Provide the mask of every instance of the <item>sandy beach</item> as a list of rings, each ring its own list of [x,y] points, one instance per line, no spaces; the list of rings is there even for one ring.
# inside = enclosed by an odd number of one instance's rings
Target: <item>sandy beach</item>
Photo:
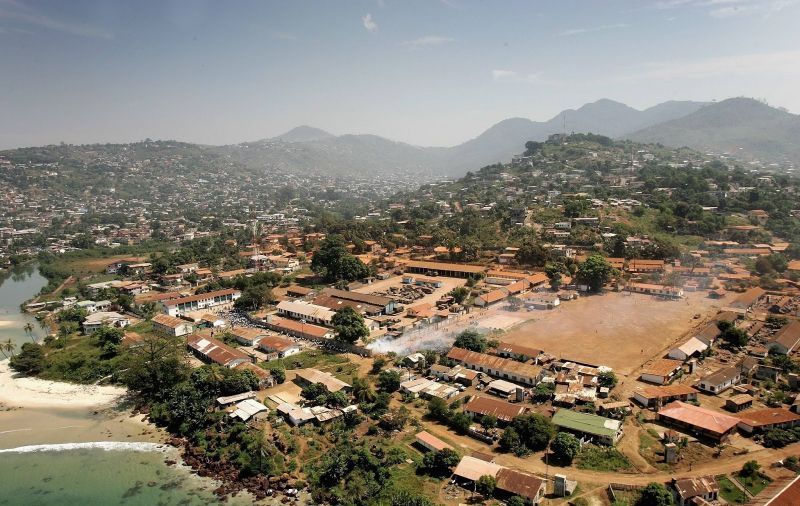
[[[9,368],[9,360],[1,360],[0,365],[0,404],[12,408],[17,407],[40,408],[95,408],[105,406],[119,400],[126,392],[125,388],[110,386],[100,386],[80,385],[50,381],[20,376]]]

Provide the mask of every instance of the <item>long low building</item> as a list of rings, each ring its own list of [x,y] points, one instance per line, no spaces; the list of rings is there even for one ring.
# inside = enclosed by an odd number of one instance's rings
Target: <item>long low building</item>
[[[406,272],[422,274],[428,275],[433,274],[449,277],[468,278],[475,277],[484,273],[486,269],[482,266],[477,265],[424,261],[410,261],[405,267]]]
[[[231,303],[238,299],[241,295],[241,291],[234,289],[225,289],[172,299],[164,300],[160,301],[161,311],[171,316],[177,316],[182,315],[188,312],[203,310]]]
[[[679,401],[674,401],[661,409],[658,413],[658,419],[665,423],[679,428],[686,429],[696,435],[710,438],[719,441],[735,431],[740,419],[715,411]]]
[[[351,385],[345,382],[340,380],[329,373],[310,368],[300,369],[296,371],[295,382],[301,386],[305,386],[318,383],[322,384],[327,388],[329,392],[348,391],[352,389]]]
[[[475,482],[483,476],[491,476],[496,480],[495,494],[504,498],[516,496],[522,497],[528,504],[539,504],[545,496],[546,490],[546,480],[530,474],[515,470],[471,456],[464,456],[459,463],[453,473],[457,480]]]
[[[188,335],[194,332],[194,328],[193,324],[185,320],[165,314],[156,314],[151,320],[154,332],[163,335],[176,337]]]
[[[612,445],[616,443],[623,435],[623,426],[621,421],[608,418],[597,415],[569,410],[570,409],[559,409],[552,418],[552,422],[558,429],[573,433],[581,437],[588,437],[603,444]]]
[[[533,386],[537,384],[541,373],[540,367],[504,358],[476,352],[460,348],[453,347],[448,354],[447,358],[474,370],[485,373],[491,376]]]
[[[693,401],[697,400],[698,392],[695,388],[687,385],[677,383],[669,385],[644,387],[636,390],[634,393],[634,400],[645,407],[658,407],[677,400],[682,401]]]
[[[238,350],[225,344],[215,338],[206,337],[196,334],[192,334],[187,337],[187,346],[193,353],[203,360],[208,362],[212,362],[225,367],[232,368],[236,366],[250,361],[250,357]]]
[[[351,291],[341,290],[332,288],[328,288],[323,291],[321,295],[328,297],[340,303],[344,303],[351,306],[355,303],[356,307],[360,305],[377,308],[378,314],[393,314],[396,310],[397,303],[392,299],[387,297],[371,294],[367,294]]]
[[[305,339],[316,340],[329,339],[333,338],[335,334],[333,330],[328,328],[308,323],[304,323],[299,321],[272,315],[269,315],[265,321],[268,328],[277,332]]]
[[[762,432],[777,428],[788,429],[796,426],[800,424],[800,415],[783,408],[768,408],[764,409],[746,411],[738,415],[740,419],[738,426],[741,430],[747,433]]]
[[[332,326],[332,319],[336,312],[323,306],[300,301],[281,301],[277,306],[279,315],[284,316],[298,320],[303,320],[309,323],[313,323],[328,326]]]
[[[530,406],[522,403],[512,403],[498,399],[480,396],[474,396],[468,403],[464,405],[464,412],[474,419],[479,419],[484,416],[491,415],[497,418],[497,420],[503,423],[510,423],[515,417],[527,414],[530,410]]]

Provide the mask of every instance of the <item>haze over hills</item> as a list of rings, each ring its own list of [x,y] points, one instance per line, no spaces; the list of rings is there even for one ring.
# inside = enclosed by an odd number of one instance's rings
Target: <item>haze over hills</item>
[[[762,161],[800,163],[800,115],[795,115],[749,98],[731,98],[702,108],[690,114],[650,126],[626,136],[632,140],[643,142],[658,143],[676,147],[686,146],[701,150],[729,153],[734,156],[745,159],[758,159]]]
[[[640,111],[618,102],[602,99],[579,108],[564,111],[546,122],[538,122],[523,118],[512,118],[497,123],[477,137],[454,147],[418,147],[372,135],[347,135],[335,136],[323,130],[307,126],[298,127],[276,137],[224,148],[228,155],[248,165],[279,170],[299,170],[320,171],[333,174],[358,174],[402,170],[430,176],[455,176],[493,163],[508,161],[529,140],[543,141],[551,134],[561,132],[566,128],[566,132],[591,132],[617,137],[662,121],[674,119],[696,111],[706,104],[699,102],[668,102]]]

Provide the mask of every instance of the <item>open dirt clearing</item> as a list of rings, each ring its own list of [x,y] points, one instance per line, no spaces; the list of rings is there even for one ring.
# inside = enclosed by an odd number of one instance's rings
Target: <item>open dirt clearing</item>
[[[552,355],[611,367],[623,375],[630,373],[652,358],[720,308],[725,301],[708,299],[704,293],[689,293],[686,299],[669,301],[646,295],[618,293],[607,293],[602,295],[587,296],[574,301],[564,303],[554,310],[530,312],[535,316],[498,337],[501,341],[519,344],[541,349]],[[694,314],[700,314],[702,319],[694,319]]]

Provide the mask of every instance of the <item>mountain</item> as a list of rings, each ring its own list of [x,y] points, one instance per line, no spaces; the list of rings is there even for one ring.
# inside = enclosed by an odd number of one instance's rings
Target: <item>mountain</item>
[[[610,99],[602,99],[575,109],[565,110],[547,121],[539,122],[524,118],[510,118],[497,123],[478,136],[457,146],[441,148],[415,146],[371,135],[346,135],[336,136],[311,126],[302,126],[276,137],[224,148],[228,156],[253,168],[292,171],[307,171],[322,172],[332,175],[376,175],[390,171],[401,171],[431,178],[457,176],[489,164],[509,161],[512,156],[521,152],[525,143],[530,140],[543,141],[553,134],[563,131],[581,133],[591,132],[612,137],[620,137],[663,122],[674,120],[699,111],[708,104],[700,102],[678,101],[666,102],[641,111]]]
[[[751,159],[758,159],[762,161],[800,163],[800,116],[772,107],[751,98],[732,98],[705,106],[690,114],[650,126],[625,136],[633,141],[656,143],[677,147],[686,146],[701,150],[728,153],[738,158]]]
[[[321,129],[309,126],[302,125],[272,139],[276,141],[291,142],[305,142],[322,140],[334,137],[334,135]]]

